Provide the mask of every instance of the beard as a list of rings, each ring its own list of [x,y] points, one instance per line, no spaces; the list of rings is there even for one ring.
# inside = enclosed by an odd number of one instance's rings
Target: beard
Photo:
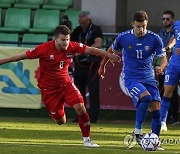
[[[167,24],[169,25],[165,25],[165,28],[169,28],[173,25],[171,24]]]
[[[59,50],[62,51],[66,51],[68,48],[68,46],[66,45],[57,44]]]

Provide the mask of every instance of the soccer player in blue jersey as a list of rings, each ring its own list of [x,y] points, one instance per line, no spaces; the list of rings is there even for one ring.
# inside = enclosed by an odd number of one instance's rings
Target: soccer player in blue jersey
[[[165,73],[164,87],[164,91],[163,95],[162,102],[160,110],[162,124],[161,129],[163,130],[167,130],[166,122],[168,114],[168,112],[170,105],[170,101],[172,96],[175,89],[175,88],[179,82],[180,78],[180,20],[175,22],[174,21],[173,29],[174,35],[170,41],[167,47],[165,48],[170,48],[174,45],[173,40],[176,42],[173,50],[171,58],[170,58],[168,66]]]
[[[108,50],[108,52],[122,51],[123,68],[122,73],[122,78],[127,89],[133,101],[136,108],[136,116],[135,129],[133,133],[136,139],[139,144],[142,137],[142,126],[148,113],[148,109],[151,112],[152,120],[151,126],[152,132],[159,136],[161,127],[160,114],[159,110],[160,108],[160,96],[159,91],[157,87],[157,83],[154,76],[154,71],[152,63],[153,62],[153,58],[155,54],[160,57],[161,61],[160,65],[155,68],[156,74],[163,74],[163,71],[167,65],[166,53],[163,50],[163,44],[161,38],[156,34],[148,30],[147,31],[148,16],[145,11],[139,11],[134,14],[133,22],[132,23],[133,29],[120,33],[115,40],[112,45]],[[103,77],[105,73],[105,67],[109,59],[104,58],[98,71],[99,75]],[[163,150],[162,148],[158,150]]]

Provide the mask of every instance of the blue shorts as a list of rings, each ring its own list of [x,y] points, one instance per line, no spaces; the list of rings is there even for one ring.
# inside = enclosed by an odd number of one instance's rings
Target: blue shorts
[[[126,83],[126,88],[127,88],[129,92],[132,97],[133,103],[134,101],[134,106],[137,107],[139,100],[140,96],[143,92],[147,91],[151,94],[152,98],[153,101],[157,101],[161,102],[161,100],[159,90],[157,86],[143,83],[141,83],[134,81],[129,81],[127,82]]]
[[[180,77],[180,67],[175,65],[170,65],[172,64],[168,65],[168,66],[165,73],[164,85],[177,85],[179,83]]]

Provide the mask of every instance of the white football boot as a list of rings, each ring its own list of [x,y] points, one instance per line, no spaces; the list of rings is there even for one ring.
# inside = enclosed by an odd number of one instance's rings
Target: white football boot
[[[166,123],[162,121],[161,124],[161,131],[167,132],[167,127]]]
[[[84,141],[84,142],[83,146],[86,147],[94,148],[98,148],[99,146],[99,145],[95,143],[89,139],[90,140]]]

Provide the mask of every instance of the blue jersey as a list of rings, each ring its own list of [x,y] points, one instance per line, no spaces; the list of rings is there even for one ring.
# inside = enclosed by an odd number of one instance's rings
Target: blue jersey
[[[180,66],[180,55],[175,52],[176,48],[180,48],[180,20],[175,22],[174,23],[173,29],[175,40],[176,38],[176,43],[174,49],[174,50],[171,57],[169,61],[169,64],[176,65],[176,66]]]
[[[137,81],[137,82],[153,84],[157,82],[156,81],[154,77],[154,71],[152,63],[155,53],[158,57],[165,56],[166,53],[163,50],[163,43],[161,38],[156,34],[152,32],[147,30],[145,36],[141,37],[136,37],[133,32],[133,30],[128,30],[128,31],[120,33],[113,43],[112,46],[113,51],[122,51],[123,69],[122,74],[123,72],[125,83],[128,79],[128,81]]]

